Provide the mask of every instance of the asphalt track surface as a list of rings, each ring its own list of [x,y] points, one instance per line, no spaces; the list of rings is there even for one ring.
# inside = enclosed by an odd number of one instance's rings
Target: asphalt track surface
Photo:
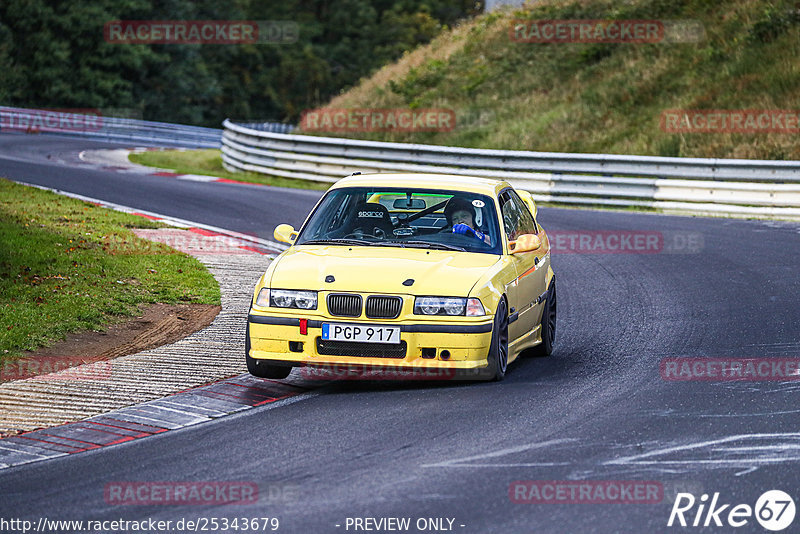
[[[0,471],[0,518],[83,520],[279,517],[279,532],[355,532],[347,518],[409,517],[413,533],[417,518],[452,518],[455,532],[767,532],[751,516],[744,527],[666,527],[676,492],[719,494],[719,504],[754,504],[763,491],[780,488],[800,503],[800,383],[791,380],[747,382],[665,381],[658,372],[661,359],[675,357],[800,357],[800,272],[800,224],[542,208],[538,218],[547,231],[655,231],[702,237],[702,247],[690,253],[626,254],[553,254],[559,297],[557,344],[553,357],[517,360],[502,383],[340,382],[300,401],[283,406],[258,408],[210,422],[115,446]],[[56,188],[142,209],[270,238],[272,229],[281,221],[299,225],[320,193],[224,183],[202,183],[89,169],[76,161],[79,150],[115,145],[42,136],[0,135],[0,176]],[[199,506],[123,506],[106,504],[103,494],[105,484],[118,481],[250,481],[259,485],[259,504]],[[635,480],[660,482],[665,491],[659,504],[518,504],[508,497],[511,483],[522,480]],[[800,516],[785,532],[800,531]],[[685,516],[691,523],[697,510],[696,504]]]

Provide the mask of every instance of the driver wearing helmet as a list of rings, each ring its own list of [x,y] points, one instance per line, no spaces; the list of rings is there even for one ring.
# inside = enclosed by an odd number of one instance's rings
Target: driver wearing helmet
[[[460,197],[452,197],[443,210],[449,226],[452,227],[452,232],[458,234],[470,236],[480,240],[491,246],[491,238],[477,229],[474,221],[475,217],[475,209],[469,201]]]

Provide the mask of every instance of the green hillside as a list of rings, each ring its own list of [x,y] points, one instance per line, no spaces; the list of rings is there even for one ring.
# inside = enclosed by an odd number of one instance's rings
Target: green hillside
[[[426,132],[352,132],[334,134],[367,139],[541,151],[778,159],[800,159],[800,133],[727,133],[669,133],[660,125],[665,110],[779,110],[800,111],[800,3],[793,1],[731,0],[671,0],[587,1],[536,0],[524,9],[484,14],[439,36],[430,44],[417,49],[331,101],[329,108],[444,108],[453,110],[459,122],[452,131]],[[514,20],[598,19],[666,21],[669,37],[656,43],[635,44],[529,43],[512,40]],[[683,22],[703,29],[700,40],[677,30]]]

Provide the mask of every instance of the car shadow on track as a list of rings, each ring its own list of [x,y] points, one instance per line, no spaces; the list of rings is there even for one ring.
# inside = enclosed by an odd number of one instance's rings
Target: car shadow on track
[[[326,383],[328,394],[339,394],[377,392],[438,390],[469,387],[500,387],[522,383],[567,380],[574,376],[582,374],[584,365],[579,357],[559,357],[558,353],[547,357],[538,357],[525,352],[511,365],[504,380],[500,382],[486,381],[473,377],[464,378],[433,373],[416,379],[400,376],[395,372],[389,372],[382,375],[380,370],[372,373],[343,373],[338,377],[330,379]]]

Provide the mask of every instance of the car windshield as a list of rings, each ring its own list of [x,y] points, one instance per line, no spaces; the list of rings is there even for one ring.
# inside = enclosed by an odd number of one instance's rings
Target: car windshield
[[[489,196],[457,191],[411,188],[360,188],[336,189],[328,192],[313,213],[297,239],[296,245],[311,244],[408,247],[500,254],[500,237],[494,202]]]

